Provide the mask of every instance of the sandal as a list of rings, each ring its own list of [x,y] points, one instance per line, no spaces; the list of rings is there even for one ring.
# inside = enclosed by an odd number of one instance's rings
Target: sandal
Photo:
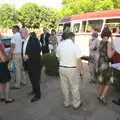
[[[7,99],[9,100],[5,100],[5,103],[7,103],[5,104],[12,103],[16,100],[14,99]]]
[[[107,103],[104,97],[97,97],[99,101],[99,103],[104,104],[102,105],[107,105]]]
[[[102,102],[103,105],[107,105],[107,103],[104,97],[103,97],[101,102]]]
[[[102,100],[100,96],[97,96],[97,98],[100,104],[102,101]]]

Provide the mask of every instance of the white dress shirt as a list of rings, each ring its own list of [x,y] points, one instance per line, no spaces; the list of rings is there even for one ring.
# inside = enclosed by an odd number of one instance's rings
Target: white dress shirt
[[[25,41],[24,39],[23,50],[23,57],[25,57],[26,49],[28,41],[30,37],[29,35]]]
[[[80,58],[81,56],[81,52],[80,48],[76,45],[74,43],[71,39],[66,39],[68,40],[64,40],[60,42],[56,50],[56,56],[58,57],[60,64],[59,62],[60,66],[65,66],[72,67],[77,65],[77,58]]]
[[[22,39],[19,32],[15,32],[17,33],[13,34],[13,36],[11,40],[11,43],[14,44],[15,44],[15,48],[13,52],[14,53],[16,54],[19,53],[21,54],[22,43]]]

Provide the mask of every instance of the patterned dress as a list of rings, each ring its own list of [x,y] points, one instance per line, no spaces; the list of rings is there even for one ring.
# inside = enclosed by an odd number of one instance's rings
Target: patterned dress
[[[57,37],[54,35],[50,35],[49,41],[49,45],[51,45],[51,49],[54,53],[55,51],[58,43],[57,42]]]
[[[103,40],[106,39],[108,38],[103,38],[103,39],[101,42],[100,41],[99,52],[98,67],[98,79],[101,84],[109,84],[110,83],[111,71],[110,67],[109,66],[109,59],[107,53],[107,47],[108,41],[107,40]]]
[[[91,81],[95,81],[96,79],[97,65],[98,56],[98,52],[99,40],[96,38],[92,38],[91,40],[90,38],[89,45],[89,61],[88,66],[89,64],[89,70],[91,78]]]

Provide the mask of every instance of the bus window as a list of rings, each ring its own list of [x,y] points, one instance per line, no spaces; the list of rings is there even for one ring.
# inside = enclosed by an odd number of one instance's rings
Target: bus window
[[[63,32],[70,32],[71,23],[65,23],[63,28]]]
[[[116,32],[115,29],[120,26],[120,18],[116,18],[114,19],[107,19],[106,21],[106,25],[109,26],[109,27],[114,34]]]
[[[62,33],[63,31],[63,24],[59,24],[58,31],[58,33]]]
[[[112,33],[116,33],[117,32],[117,28],[118,26],[119,28],[120,24],[111,23],[109,24],[105,24],[108,26],[112,32]]]
[[[93,28],[94,29],[97,29],[99,33],[100,31],[101,33],[101,29],[103,24],[103,20],[89,20],[88,23],[87,27],[86,32],[91,32]]]
[[[80,23],[75,23],[73,27],[73,32],[75,33],[79,33],[80,25]]]
[[[85,32],[86,25],[86,21],[82,21],[82,25],[81,32]]]
[[[115,18],[117,19],[108,19],[107,18],[106,23],[120,23],[120,18]]]

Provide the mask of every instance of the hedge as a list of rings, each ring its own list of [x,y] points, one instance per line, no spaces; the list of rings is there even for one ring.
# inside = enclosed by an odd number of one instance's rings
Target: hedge
[[[45,71],[47,75],[52,76],[58,76],[59,74],[59,69],[58,71],[59,65],[58,61],[55,54],[56,53],[50,53],[52,54],[48,53],[43,55],[42,56],[42,65],[45,66]]]
[[[113,71],[114,81],[113,85],[116,89],[120,91],[120,71],[116,69],[112,69]]]

